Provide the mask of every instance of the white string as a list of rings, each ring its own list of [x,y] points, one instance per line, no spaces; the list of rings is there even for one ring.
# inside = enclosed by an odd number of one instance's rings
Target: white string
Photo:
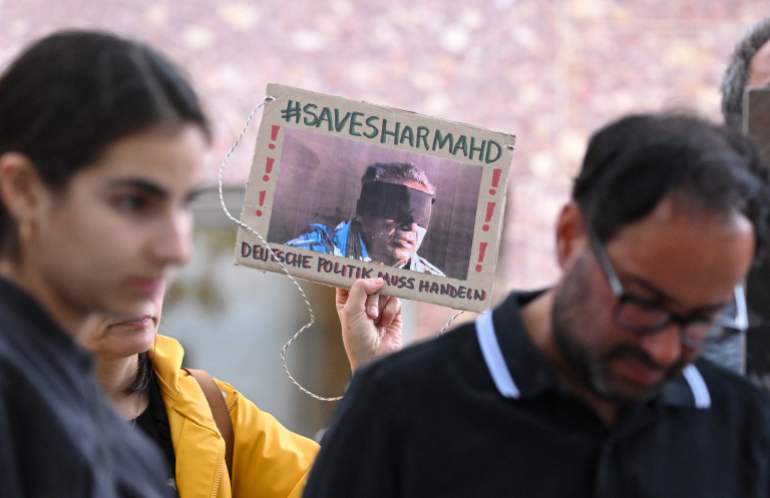
[[[261,234],[249,225],[234,217],[227,208],[223,196],[223,172],[231,156],[242,140],[258,110],[269,102],[276,100],[273,96],[268,96],[252,109],[241,131],[221,162],[218,173],[218,190],[220,203],[224,213],[231,221],[255,235],[270,254],[271,258],[279,264],[283,272],[296,287],[304,302],[309,316],[309,321],[296,331],[282,347],[281,352],[282,367],[291,382],[304,393],[317,400],[330,402],[340,400],[343,396],[327,397],[320,396],[303,387],[294,377],[288,367],[286,357],[287,350],[298,338],[302,333],[314,324],[315,316],[310,302],[304,290],[297,280],[290,274],[288,269],[281,260],[277,258],[269,244]]]
[[[456,318],[457,318],[462,314],[465,312],[461,310],[453,314],[439,331],[436,335],[438,336],[442,335],[447,332],[449,328]]]
[[[226,217],[239,226],[245,229],[256,236],[262,245],[266,248],[272,259],[278,263],[284,273],[297,289],[303,300],[310,319],[290,337],[282,347],[280,355],[283,369],[291,382],[304,393],[313,398],[322,401],[331,402],[340,400],[343,396],[325,397],[316,394],[301,385],[292,374],[287,363],[287,351],[300,335],[313,325],[315,321],[315,316],[307,294],[299,283],[290,273],[287,267],[275,254],[264,237],[252,227],[233,216],[228,209],[224,200],[223,191],[223,172],[232,155],[239,145],[257,112],[269,102],[276,100],[273,96],[266,96],[264,101],[256,105],[249,114],[239,134],[221,162],[218,172],[218,192],[220,204]],[[452,315],[436,335],[442,335],[447,332],[452,323],[465,311],[461,310]],[[378,348],[381,337],[377,336]]]

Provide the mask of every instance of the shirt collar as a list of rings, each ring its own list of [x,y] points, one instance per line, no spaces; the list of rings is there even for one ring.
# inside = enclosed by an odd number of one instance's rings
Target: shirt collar
[[[505,397],[516,399],[534,397],[551,388],[557,388],[557,380],[554,370],[539,350],[531,342],[520,315],[520,308],[542,294],[544,290],[530,292],[512,292],[507,299],[492,311],[486,311],[477,318],[475,325],[477,337],[487,368],[499,393]],[[665,405],[706,409],[711,405],[710,393],[703,377],[695,365],[691,364],[686,367],[681,375],[666,383],[655,400]]]

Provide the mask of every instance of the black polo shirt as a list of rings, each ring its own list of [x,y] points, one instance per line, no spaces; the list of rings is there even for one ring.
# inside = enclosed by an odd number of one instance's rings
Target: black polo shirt
[[[770,414],[765,396],[743,379],[703,360],[686,368],[681,377],[669,382],[654,400],[625,408],[617,424],[608,429],[586,405],[557,384],[554,370],[530,341],[517,309],[536,294],[513,294],[492,312],[435,340],[412,347],[365,368],[356,374],[325,438],[305,490],[305,498],[555,497],[650,498],[747,498],[770,496]]]
[[[118,417],[107,404],[93,375],[91,357],[73,342],[28,295],[7,281],[0,279],[0,496],[11,498],[62,498],[67,497],[90,498],[154,498],[167,497],[165,464],[157,449],[145,438]]]

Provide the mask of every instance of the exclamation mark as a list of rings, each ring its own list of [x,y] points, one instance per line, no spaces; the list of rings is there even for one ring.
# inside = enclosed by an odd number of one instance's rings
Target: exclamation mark
[[[272,125],[271,132],[271,141],[275,141],[277,138],[278,133],[280,129],[280,126],[276,125]],[[268,149],[275,149],[276,147],[275,143],[270,143],[268,147],[270,148]]]
[[[484,221],[484,225],[482,227],[483,231],[489,231],[490,227],[489,223],[494,213],[495,203],[491,202],[488,202],[487,205],[486,213]]]
[[[274,162],[274,158],[267,158],[266,160],[265,169],[265,173],[262,178],[264,182],[269,182],[270,178],[269,174],[271,173],[273,166]]]
[[[476,267],[475,268],[476,272],[481,272],[482,270],[482,264],[484,260],[486,248],[487,248],[487,243],[483,242],[480,243],[479,251],[479,255]]]
[[[259,192],[259,205],[261,208],[264,204],[266,193],[265,189]],[[262,212],[260,208],[256,210],[256,214],[259,218],[260,217],[262,216]]]
[[[494,195],[496,194],[496,190],[498,187],[502,171],[501,169],[494,169],[493,172],[492,181],[492,185],[489,191],[490,195]]]

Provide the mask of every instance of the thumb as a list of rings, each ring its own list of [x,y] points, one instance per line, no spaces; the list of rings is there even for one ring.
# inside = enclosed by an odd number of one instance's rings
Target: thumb
[[[376,279],[359,279],[354,282],[348,293],[348,298],[345,306],[347,313],[366,313],[366,308],[368,297],[374,295],[384,287],[384,281],[381,277]]]

